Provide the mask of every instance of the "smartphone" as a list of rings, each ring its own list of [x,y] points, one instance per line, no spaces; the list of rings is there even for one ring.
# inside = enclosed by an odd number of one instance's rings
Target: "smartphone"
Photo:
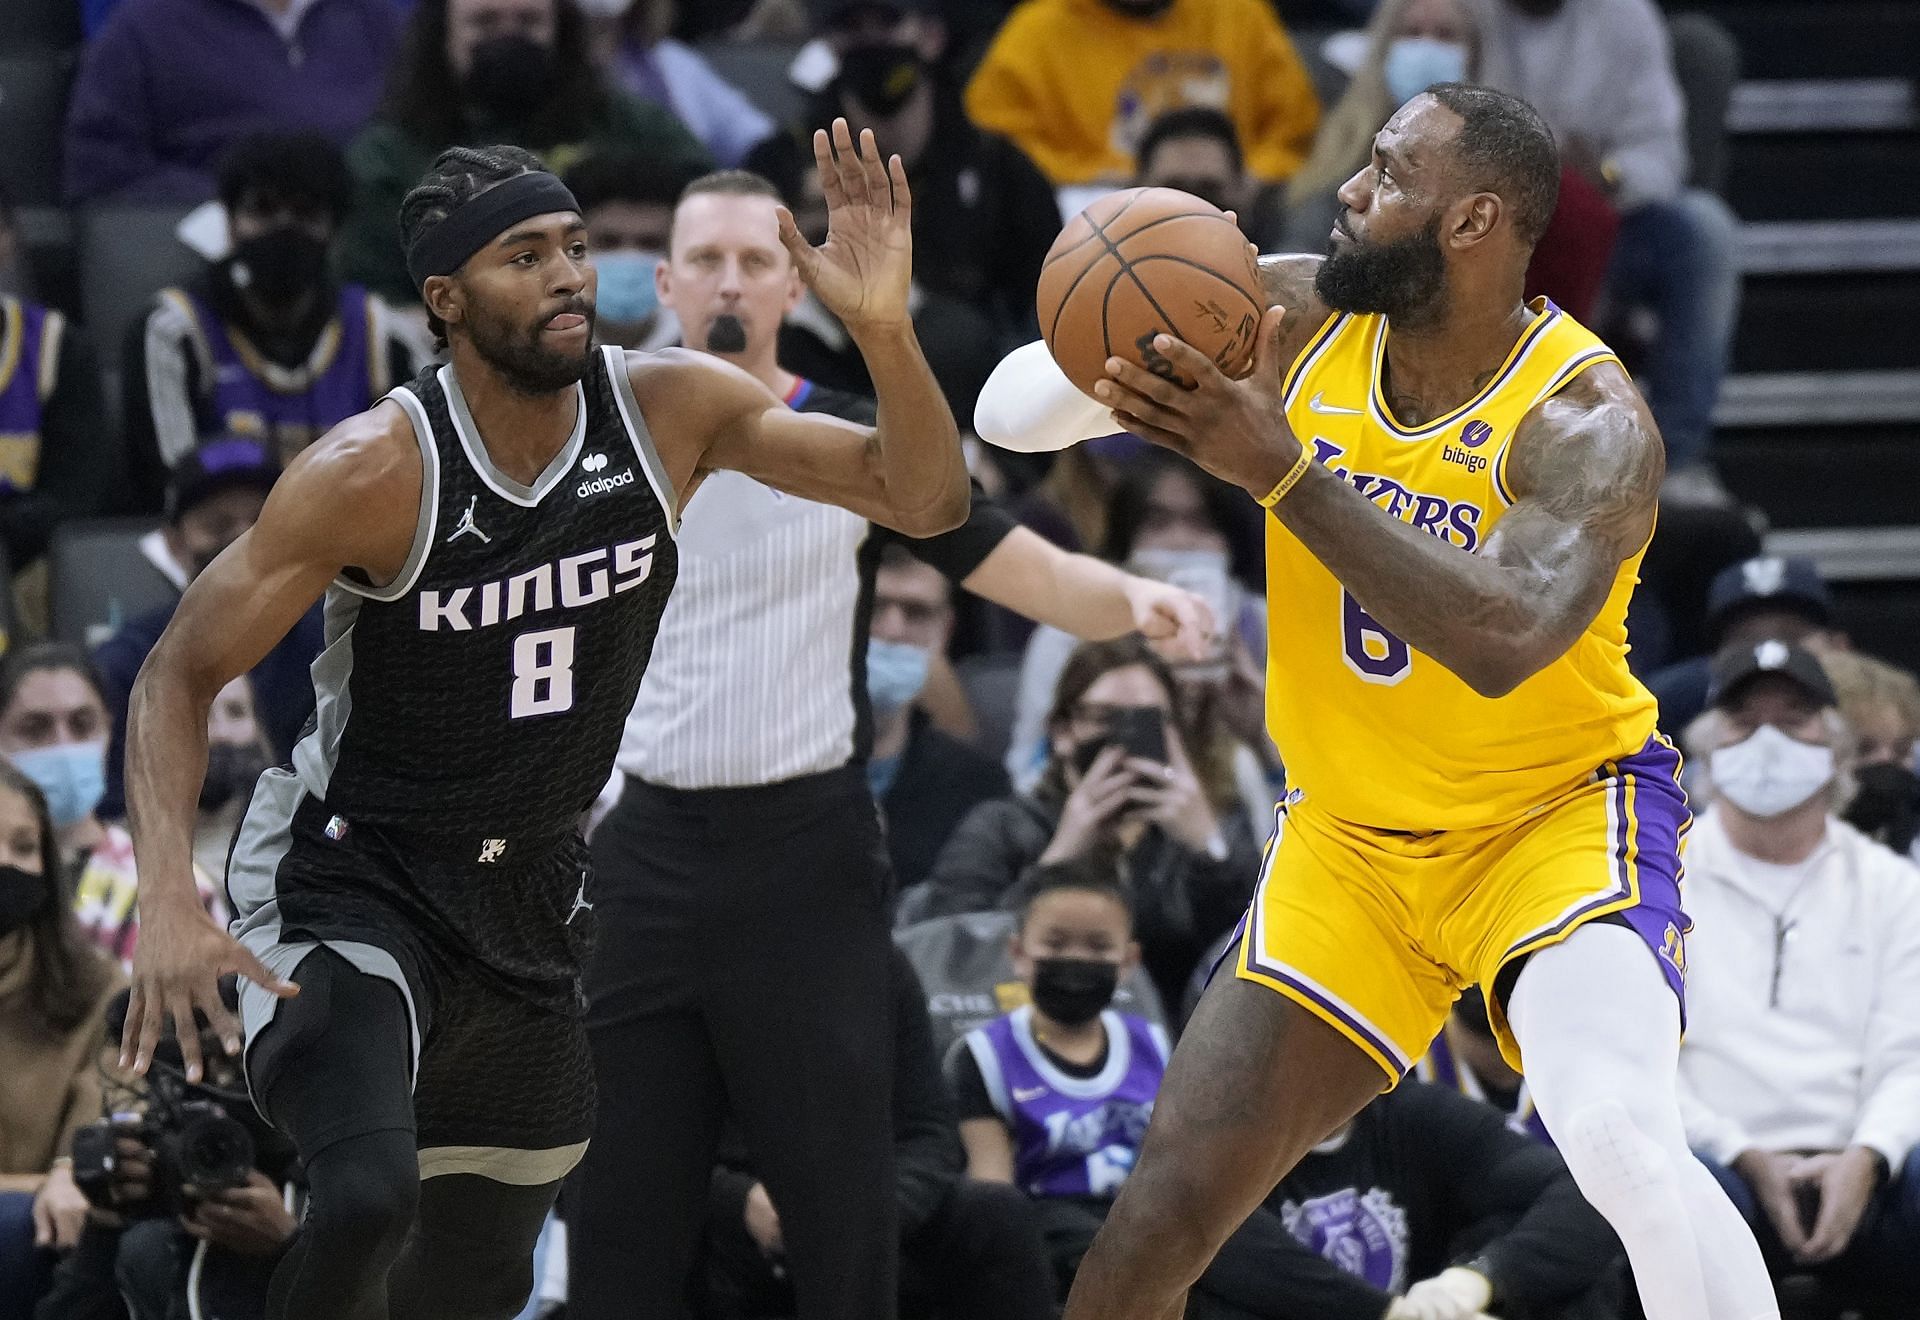
[[[1142,758],[1161,765],[1168,764],[1164,713],[1154,707],[1127,707],[1114,712],[1108,727],[1107,741],[1121,746],[1126,756]]]

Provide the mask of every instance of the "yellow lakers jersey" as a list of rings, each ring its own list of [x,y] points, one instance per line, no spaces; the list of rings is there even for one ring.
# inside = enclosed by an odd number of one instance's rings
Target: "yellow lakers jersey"
[[[1476,828],[1514,820],[1590,776],[1603,762],[1636,752],[1654,732],[1656,701],[1628,670],[1625,618],[1641,555],[1621,564],[1604,607],[1570,650],[1501,699],[1489,698],[1379,625],[1277,517],[1267,520],[1268,589],[1271,605],[1267,719],[1290,781],[1315,807],[1358,825],[1417,832]],[[1534,318],[1493,380],[1465,405],[1416,428],[1394,419],[1381,388],[1388,327],[1383,315],[1335,314],[1325,323],[1288,373],[1284,405],[1294,431],[1321,462],[1387,512],[1468,553],[1477,553],[1512,502],[1504,471],[1513,432],[1529,410],[1593,365],[1618,361],[1602,341],[1544,298],[1531,304]]]

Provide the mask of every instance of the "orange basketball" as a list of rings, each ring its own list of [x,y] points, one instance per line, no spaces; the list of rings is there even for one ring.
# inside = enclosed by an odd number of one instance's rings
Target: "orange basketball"
[[[1243,375],[1251,363],[1256,328],[1266,304],[1246,238],[1225,213],[1199,197],[1168,188],[1135,188],[1114,193],[1095,202],[1069,222],[1051,248],[1039,279],[1036,302],[1040,328],[1055,360],[1075,386],[1090,393],[1110,355],[1129,359],[1168,379],[1182,379],[1151,345],[1156,334],[1171,334],[1198,349],[1230,376]]]

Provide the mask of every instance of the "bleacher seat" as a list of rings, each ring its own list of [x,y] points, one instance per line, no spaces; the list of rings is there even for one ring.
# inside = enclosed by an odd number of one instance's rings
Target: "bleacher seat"
[[[80,43],[82,36],[81,16],[78,0],[0,0],[0,54],[72,49]]]
[[[139,539],[157,525],[153,519],[112,519],[80,520],[58,526],[52,535],[49,551],[51,634],[55,639],[91,647],[111,634],[125,621],[173,600],[178,591],[140,550]]]
[[[1017,917],[1011,912],[993,911],[937,917],[896,932],[895,940],[913,966],[926,991],[936,1050],[943,1056],[967,1032],[1027,1001],[1026,991],[1014,975],[1009,945]],[[1138,967],[1117,988],[1113,1006],[1164,1026],[1168,1024],[1165,1008],[1149,977]]]
[[[79,248],[83,319],[104,364],[115,365],[127,325],[143,314],[158,289],[175,284],[204,268],[204,260],[176,238],[174,230],[189,208],[173,207],[96,207],[82,213],[79,220]]]
[[[0,184],[16,205],[49,205],[58,203],[61,193],[61,147],[68,94],[74,61],[67,53],[45,53],[0,55],[0,168]],[[1,11],[22,0],[2,0]]]
[[[793,120],[803,108],[806,95],[789,79],[788,70],[799,48],[797,44],[767,41],[715,41],[700,44],[700,52],[722,78],[731,83],[778,124],[784,125]]]

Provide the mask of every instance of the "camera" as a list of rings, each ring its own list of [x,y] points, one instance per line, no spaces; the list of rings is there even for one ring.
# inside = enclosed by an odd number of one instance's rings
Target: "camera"
[[[246,1186],[255,1163],[255,1144],[248,1127],[230,1115],[224,1105],[198,1091],[165,1065],[157,1063],[148,1088],[149,1105],[144,1115],[106,1118],[76,1131],[72,1146],[72,1172],[76,1185],[93,1205],[135,1217],[187,1213],[194,1199],[187,1189],[200,1194]],[[138,1204],[127,1204],[113,1198],[115,1177],[120,1158],[116,1142],[123,1136],[135,1139],[150,1153],[152,1171],[147,1199]]]

